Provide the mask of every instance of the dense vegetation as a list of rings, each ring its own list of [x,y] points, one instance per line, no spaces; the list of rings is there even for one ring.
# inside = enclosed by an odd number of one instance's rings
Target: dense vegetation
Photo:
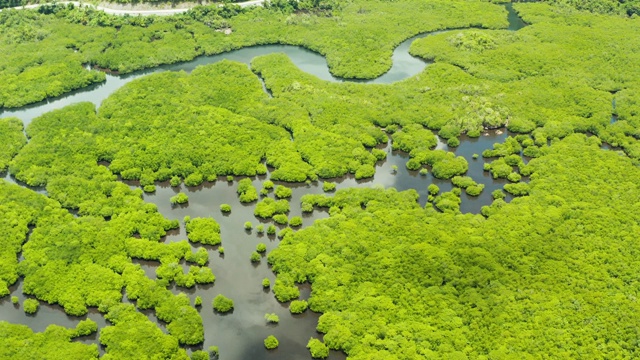
[[[637,283],[633,275],[637,271],[636,246],[631,234],[637,226],[638,176],[640,172],[628,158],[600,149],[598,138],[572,135],[541,150],[545,154],[526,165],[531,178],[529,195],[506,203],[500,199],[486,210],[487,216],[443,214],[417,206],[414,191],[398,193],[392,190],[341,190],[332,198],[317,197],[316,204],[332,207],[331,217],[285,238],[268,257],[279,279],[311,282],[314,289],[308,304],[312,310],[322,312],[318,327],[328,347],[346,351],[351,359],[438,357],[508,357],[629,358],[637,356],[633,329],[638,305],[631,294]]]
[[[0,120],[0,141],[3,145],[0,148],[0,173],[6,170],[10,161],[26,143],[26,139],[23,133],[23,124],[18,118],[5,118]]]
[[[185,241],[166,245],[157,242],[167,229],[174,228],[178,223],[162,218],[153,205],[143,203],[138,195],[113,183],[114,194],[109,199],[116,202],[126,199],[119,212],[108,221],[101,217],[88,216],[74,217],[56,201],[19,186],[7,184],[3,179],[0,183],[0,197],[3,210],[2,224],[4,253],[2,278],[6,286],[16,281],[18,273],[24,277],[23,291],[49,303],[59,303],[70,316],[87,314],[87,306],[97,307],[117,326],[118,319],[123,315],[123,329],[137,329],[126,335],[119,330],[113,330],[118,344],[124,339],[133,339],[141,345],[146,332],[159,332],[157,336],[166,337],[175,344],[173,351],[185,353],[177,343],[196,344],[203,340],[202,320],[187,297],[174,295],[166,289],[167,281],[186,279],[182,282],[187,286],[192,276],[195,282],[205,283],[214,281],[210,270],[203,272],[196,267],[187,274],[174,273],[172,278],[164,278],[162,269],[182,260],[200,261]],[[117,316],[113,307],[121,302],[123,286],[129,299],[135,300],[139,309],[154,309],[158,318],[168,323],[167,328],[171,336],[165,335],[145,316],[136,312],[130,317],[118,309]],[[131,257],[160,261],[159,280],[154,281],[146,277],[143,270],[131,263]],[[16,255],[29,232],[29,242],[22,247],[23,260],[18,264]],[[108,348],[110,330],[101,331],[101,340]],[[117,349],[120,345],[112,345],[114,358],[121,359]],[[153,341],[149,349],[157,347]]]
[[[185,351],[179,347],[177,339],[164,333],[143,314],[135,310],[132,305],[120,304],[112,308],[105,317],[115,325],[101,330],[100,341],[107,348],[107,354],[100,358],[107,360],[153,358],[164,358],[180,360],[185,360],[189,359]]]
[[[98,349],[96,345],[87,345],[71,340],[79,336],[88,335],[97,330],[97,325],[90,320],[79,322],[77,329],[69,329],[55,325],[50,325],[43,333],[34,333],[28,326],[11,324],[4,321],[0,322],[0,358],[10,360],[35,359],[98,359]]]
[[[623,148],[631,158],[640,159],[637,129],[638,80],[637,73],[631,70],[640,64],[640,58],[637,51],[637,20],[598,15],[552,7],[542,4],[517,4],[516,8],[530,26],[515,33],[502,31],[470,30],[437,35],[416,41],[410,50],[413,54],[443,63],[450,63],[476,78],[487,88],[501,88],[500,97],[487,100],[501,113],[508,114],[500,123],[512,131],[522,133],[533,132],[535,145],[543,145],[550,139],[563,137],[574,132],[588,132],[598,135],[602,140]],[[537,150],[532,147],[527,155],[537,156]],[[616,39],[631,36],[630,40],[621,42]],[[611,113],[619,120],[611,123]],[[615,109],[610,105],[615,100]]]
[[[391,65],[391,50],[405,39],[418,33],[452,27],[456,28],[480,25],[495,28],[506,26],[503,8],[478,1],[455,0],[455,6],[448,0],[403,0],[398,2],[359,0],[345,3],[330,16],[323,12],[298,12],[293,8],[285,6],[241,8],[233,5],[221,7],[214,5],[197,7],[184,14],[167,17],[131,17],[111,16],[93,9],[59,5],[42,7],[40,11],[32,10],[3,11],[0,15],[0,54],[0,81],[3,85],[0,95],[0,107],[16,107],[54,96],[104,80],[106,76],[102,72],[86,70],[82,65],[87,64],[123,73],[160,65],[193,59],[198,55],[219,53],[251,45],[278,43],[305,46],[326,56],[332,72],[341,77],[373,78],[385,72]],[[231,35],[225,35],[220,29],[233,29]],[[314,2],[319,9],[325,1]],[[37,50],[47,48],[46,54]]]
[[[187,218],[185,221],[185,226],[189,240],[193,242],[200,243],[207,245],[217,245],[221,243],[220,228],[219,224],[212,218]]]
[[[352,174],[356,179],[371,177],[387,153],[375,147],[391,139],[393,149],[411,154],[406,168],[452,181],[452,191],[424,183],[429,195],[426,207],[418,205],[418,192],[376,188],[340,190],[331,195],[304,195],[301,209],[328,208],[330,217],[298,231],[283,227],[279,246],[267,258],[277,276],[272,288],[277,300],[289,303],[292,315],[311,310],[323,313],[317,326],[324,339],[311,339],[307,346],[313,358],[327,358],[329,348],[346,352],[350,359],[391,358],[638,358],[636,326],[638,319],[636,234],[639,221],[640,100],[638,96],[638,20],[629,13],[632,2],[604,7],[605,1],[585,2],[593,12],[618,14],[606,16],[575,10],[579,2],[563,1],[570,6],[552,7],[546,4],[515,4],[529,26],[515,33],[502,30],[455,30],[416,41],[411,53],[436,62],[419,75],[391,85],[325,82],[298,70],[286,56],[275,54],[254,59],[250,67],[227,61],[183,73],[162,73],[139,79],[118,90],[98,108],[85,102],[42,115],[27,126],[28,144],[19,119],[0,119],[0,166],[30,186],[45,186],[46,196],[0,179],[0,296],[10,295],[9,287],[22,277],[24,294],[37,298],[24,301],[24,311],[36,311],[40,302],[60,305],[68,315],[81,316],[96,307],[110,323],[98,337],[106,349],[105,359],[148,358],[188,359],[183,346],[201,344],[205,336],[201,317],[181,289],[215,282],[205,247],[193,253],[188,242],[162,243],[166,231],[179,227],[120,180],[135,180],[150,193],[158,180],[191,187],[219,179],[270,174],[260,194],[250,178],[243,177],[235,188],[241,202],[253,203],[256,218],[298,228],[303,218],[290,213],[292,190],[273,181],[303,182]],[[84,70],[85,62],[124,72],[257,43],[299,43],[325,54],[334,73],[353,77],[373,77],[388,68],[392,45],[417,32],[448,27],[505,27],[501,8],[473,1],[354,1],[341,4],[274,1],[267,9],[242,10],[234,7],[202,7],[180,16],[165,18],[115,18],[91,10],[54,6],[39,11],[1,12],[0,101],[6,107],[28,103],[103,79],[101,73]],[[49,352],[59,358],[97,358],[97,348],[69,341],[96,331],[96,323],[84,322],[75,330],[52,327],[40,335],[19,326],[0,323],[0,350],[8,359]],[[479,214],[461,214],[462,195],[480,196],[485,186],[466,174],[472,161],[437,148],[436,132],[454,148],[462,135],[478,137],[487,129],[506,127],[517,134],[482,152],[486,174],[509,182]],[[184,218],[187,235],[190,241],[215,246],[221,243],[219,224],[212,218]],[[156,279],[149,279],[133,259],[157,260]],[[219,294],[211,303],[217,312],[233,311],[234,301]],[[302,301],[297,283],[311,282],[311,298]],[[139,311],[148,309],[166,325],[166,333]],[[260,263],[267,246],[260,242],[249,259]],[[256,232],[275,235],[277,227],[259,224]],[[624,153],[599,149],[603,141],[622,148]],[[335,182],[323,182],[323,191],[335,191]],[[178,193],[175,204],[187,202],[186,194]],[[231,27],[231,36],[211,30]],[[270,95],[265,93],[256,74],[263,78]],[[279,344],[269,337],[268,349]],[[192,358],[207,357],[200,350]]]

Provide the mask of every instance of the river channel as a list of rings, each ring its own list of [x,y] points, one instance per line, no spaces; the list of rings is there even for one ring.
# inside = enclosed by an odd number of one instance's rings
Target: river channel
[[[214,247],[207,247],[210,260],[209,265],[216,277],[215,285],[197,286],[191,289],[171,287],[173,293],[184,292],[194,299],[198,295],[202,297],[204,303],[200,311],[205,328],[205,343],[191,350],[217,345],[220,349],[220,359],[310,359],[306,345],[310,337],[322,338],[315,330],[319,315],[310,311],[294,316],[289,313],[287,305],[276,302],[272,292],[263,290],[261,283],[263,278],[275,279],[264,257],[259,264],[252,264],[248,259],[258,243],[266,243],[269,252],[275,248],[279,240],[275,237],[244,230],[244,223],[249,220],[255,225],[261,222],[253,215],[254,204],[241,204],[236,194],[237,181],[241,178],[236,177],[232,183],[222,179],[196,187],[172,187],[167,183],[157,184],[155,194],[144,194],[145,201],[157,204],[160,212],[169,219],[180,219],[181,228],[168,234],[164,241],[169,242],[186,239],[182,220],[185,216],[198,217],[214,217],[220,224],[225,254],[220,256]],[[166,71],[191,71],[198,66],[217,62],[226,59],[249,64],[254,57],[274,53],[285,53],[302,70],[328,81],[350,81],[331,76],[325,58],[314,52],[296,46],[268,45],[246,48],[218,55],[199,57],[189,62],[164,66],[127,75],[108,75],[105,82],[29,106],[0,112],[0,117],[17,116],[27,125],[36,117],[46,112],[79,102],[88,101],[97,105],[126,83],[152,73]],[[420,205],[426,205],[428,184],[436,183],[442,191],[452,190],[451,181],[434,179],[431,174],[423,175],[406,169],[408,154],[391,150],[391,145],[382,148],[388,153],[387,159],[378,163],[373,179],[357,180],[351,176],[329,180],[336,183],[338,188],[382,186],[386,188],[393,187],[400,191],[414,188],[420,195]],[[478,182],[486,185],[480,197],[462,196],[461,212],[479,213],[481,206],[491,203],[491,191],[504,187],[505,181],[492,179],[483,169],[484,160],[471,158],[506,138],[506,133],[492,130],[475,139],[463,137],[458,148],[448,148],[445,142],[440,141],[437,147],[465,157],[469,163],[468,175]],[[25,315],[20,305],[15,307],[7,296],[0,300],[0,320],[24,324],[39,332],[51,324],[73,327],[82,319],[88,317],[96,321],[101,329],[109,323],[93,308],[86,317],[68,317],[60,307],[42,304],[36,316]],[[389,72],[376,79],[362,82],[371,83],[392,83],[420,73],[429,64],[408,54],[409,46],[414,40],[433,33],[414,36],[400,44],[393,53],[393,65]],[[300,197],[310,193],[323,193],[321,180],[310,184],[286,185],[293,189],[290,216],[303,216],[303,228],[329,216],[326,211],[316,210],[311,214],[301,214]],[[214,314],[210,302],[218,293],[234,299],[235,307],[233,313],[226,315]],[[190,196],[188,205],[173,207],[168,199],[181,190]],[[525,25],[508,3],[510,30],[517,30]],[[268,352],[261,341],[269,335],[275,335],[281,343],[278,349]],[[157,262],[135,260],[154,279]],[[278,325],[267,325],[263,315],[267,313],[275,313],[281,318]],[[77,340],[86,343],[98,343],[99,333]],[[23,302],[20,281],[10,289]],[[269,174],[251,180],[259,190]],[[231,214],[222,214],[219,209],[222,203],[232,205]],[[302,298],[308,298],[312,289],[304,284],[301,288]],[[344,354],[332,350],[329,359],[345,359]],[[150,311],[144,313],[166,331]],[[7,181],[16,182],[10,174],[4,174]],[[136,183],[128,183],[132,188],[140,188]],[[191,245],[196,249],[201,245]],[[44,189],[35,189],[44,193]]]

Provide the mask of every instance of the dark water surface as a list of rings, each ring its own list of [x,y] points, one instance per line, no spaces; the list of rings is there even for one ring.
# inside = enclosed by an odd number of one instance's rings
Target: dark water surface
[[[191,350],[217,345],[220,349],[220,359],[310,359],[306,345],[310,337],[322,337],[315,330],[319,315],[309,311],[300,315],[290,315],[286,304],[277,303],[271,291],[262,289],[261,280],[268,277],[273,284],[275,278],[264,257],[259,264],[252,264],[249,258],[258,243],[265,243],[269,252],[275,248],[279,241],[276,237],[258,234],[254,227],[262,221],[253,216],[254,204],[241,204],[236,193],[237,182],[238,178],[229,184],[225,179],[191,188],[184,185],[174,188],[167,183],[158,184],[155,194],[144,194],[145,201],[157,204],[160,212],[169,219],[181,219],[181,229],[168,233],[165,242],[179,241],[186,238],[182,220],[185,216],[198,217],[213,217],[220,223],[225,255],[219,255],[215,247],[207,247],[210,260],[209,265],[216,277],[216,284],[196,287],[190,289],[171,287],[174,293],[184,292],[194,299],[199,295],[204,299],[200,311],[205,327],[205,343]],[[198,57],[194,61],[160,67],[122,76],[107,74],[107,81],[59,97],[21,108],[0,112],[0,117],[16,116],[28,124],[43,113],[75,103],[88,101],[98,105],[113,92],[128,82],[148,74],[165,71],[191,71],[198,66],[217,62],[226,59],[249,64],[254,57],[274,53],[285,53],[302,70],[328,81],[349,81],[335,77],[329,73],[325,57],[297,46],[267,45],[246,48],[218,55]],[[381,186],[385,188],[394,187],[399,190],[415,189],[420,195],[420,205],[426,205],[428,185],[435,182],[443,192],[453,189],[450,181],[436,179],[430,174],[424,175],[405,169],[409,154],[393,151],[388,143],[384,148],[388,153],[387,159],[378,163],[374,179],[356,180],[351,176],[331,180],[337,184],[337,188]],[[484,158],[471,158],[506,138],[507,134],[490,130],[477,139],[463,138],[458,148],[450,148],[441,140],[437,148],[451,151],[466,158],[469,163],[469,175],[477,182],[485,184],[485,189],[479,197],[470,197],[463,193],[461,212],[479,213],[481,207],[491,203],[491,192],[504,186],[507,181],[493,179],[483,170]],[[18,281],[11,289],[11,295],[20,297],[20,305],[14,306],[8,297],[0,298],[0,320],[29,325],[34,331],[42,332],[50,323],[74,328],[80,320],[88,317],[97,322],[101,329],[109,324],[94,308],[84,317],[67,316],[60,307],[42,303],[36,316],[26,315],[22,309],[22,282]],[[400,44],[393,53],[393,67],[387,73],[376,79],[359,82],[368,83],[392,83],[420,73],[429,64],[408,54],[409,45],[416,39],[433,33],[414,36]],[[290,216],[303,216],[303,228],[329,216],[326,211],[316,210],[311,214],[301,214],[300,199],[304,194],[323,194],[321,181],[310,184],[286,185],[293,189]],[[221,315],[213,313],[211,301],[218,293],[234,299],[235,308],[232,314]],[[168,199],[181,190],[190,196],[188,205],[173,207]],[[508,3],[510,30],[517,30],[525,25]],[[159,262],[135,260],[152,279]],[[262,342],[269,335],[275,335],[281,343],[277,350],[267,351]],[[275,313],[281,318],[278,325],[268,325],[263,317],[267,313]],[[77,339],[85,343],[98,343],[98,334]],[[146,315],[166,332],[165,326],[156,319],[152,311],[145,311]],[[301,298],[308,298],[311,292],[309,285],[301,285]],[[222,214],[219,208],[222,203],[232,205],[231,214]],[[259,191],[268,175],[252,179]],[[329,359],[345,359],[344,354],[332,350]],[[0,174],[7,181],[23,185],[9,174]],[[243,224],[247,221],[253,222],[254,231],[246,231]],[[38,192],[47,194],[44,188],[33,188]],[[194,250],[202,245],[193,244]]]

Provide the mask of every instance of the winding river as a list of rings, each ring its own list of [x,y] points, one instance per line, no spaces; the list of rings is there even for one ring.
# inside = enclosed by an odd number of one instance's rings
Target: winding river
[[[268,252],[277,246],[277,238],[245,231],[243,225],[245,221],[257,222],[253,215],[253,205],[241,205],[235,192],[238,178],[232,183],[220,181],[191,188],[183,185],[173,188],[166,183],[159,184],[155,193],[143,195],[145,200],[156,204],[163,215],[171,219],[181,219],[185,216],[208,216],[216,218],[221,226],[225,256],[221,256],[212,248],[208,248],[211,268],[216,276],[215,285],[197,286],[191,289],[173,288],[174,293],[185,292],[193,299],[199,294],[205,301],[200,311],[205,327],[205,342],[199,348],[207,349],[211,345],[220,346],[220,359],[309,359],[306,344],[310,337],[322,337],[315,330],[319,315],[308,311],[304,314],[292,316],[286,306],[277,302],[272,293],[262,290],[261,281],[266,277],[274,281],[274,275],[268,267],[264,258],[258,265],[250,264],[249,257],[259,242],[267,243]],[[152,73],[166,71],[191,71],[198,66],[217,62],[224,59],[249,63],[254,57],[274,53],[285,53],[302,70],[328,81],[349,81],[331,76],[324,56],[297,46],[270,45],[246,48],[218,55],[199,57],[189,62],[159,67],[126,75],[107,75],[106,82],[32,105],[0,112],[0,117],[16,116],[27,124],[43,113],[75,103],[89,101],[99,106],[102,101],[123,85],[135,79]],[[445,192],[452,188],[451,182],[434,179],[431,174],[423,175],[406,169],[407,154],[393,151],[387,143],[388,159],[379,163],[374,178],[358,181],[349,176],[334,180],[340,188],[380,185],[401,190],[414,189],[419,192],[421,206],[426,203],[428,184],[435,183]],[[495,181],[483,169],[484,159],[472,159],[472,154],[479,154],[496,142],[501,142],[508,134],[491,131],[477,139],[463,138],[459,147],[450,150],[443,141],[437,147],[453,151],[469,160],[469,175],[486,186],[480,197],[472,198],[463,194],[461,211],[477,213],[481,206],[491,203],[491,191],[504,187],[505,181]],[[72,327],[85,317],[69,317],[59,307],[43,304],[36,316],[25,315],[20,306],[13,306],[8,296],[0,299],[0,320],[25,324],[37,331],[43,331],[49,323]],[[376,79],[360,82],[369,83],[392,83],[420,73],[429,64],[408,54],[409,45],[416,39],[430,34],[414,36],[400,44],[393,53],[393,66],[387,73]],[[322,193],[322,182],[294,185],[290,216],[302,215],[300,207],[300,196],[309,193]],[[235,309],[232,314],[224,316],[214,314],[209,303],[219,292],[235,300]],[[187,193],[190,200],[188,206],[170,206],[169,198],[179,191]],[[271,333],[280,340],[280,347],[273,351],[265,351],[261,341]],[[515,31],[525,25],[508,4],[510,29]],[[305,227],[329,214],[316,210],[313,214],[303,216]],[[156,262],[134,261],[141,265],[150,277],[154,278]],[[265,313],[276,313],[280,318],[280,324],[268,327],[264,319]],[[164,241],[169,242],[186,238],[183,228],[167,235]],[[101,328],[108,325],[102,316],[93,309],[87,316],[98,322]],[[10,289],[21,301],[25,298],[21,291],[22,282],[18,283]],[[221,203],[231,204],[233,211],[227,215],[221,214],[219,207]],[[77,339],[87,343],[97,343],[98,335]],[[258,190],[268,175],[252,179]],[[345,359],[344,353],[332,351],[329,359]],[[302,297],[309,297],[309,286],[301,286]],[[152,312],[144,312],[163,329],[164,325],[155,318]],[[5,179],[16,182],[9,173]],[[128,183],[132,187],[138,187],[137,183]],[[392,170],[395,165],[398,169],[397,174]]]

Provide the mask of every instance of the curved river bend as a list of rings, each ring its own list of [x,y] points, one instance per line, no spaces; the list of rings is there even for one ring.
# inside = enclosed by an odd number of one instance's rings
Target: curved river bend
[[[211,269],[216,276],[215,285],[197,286],[191,289],[173,288],[174,292],[186,292],[193,300],[199,294],[205,301],[200,311],[205,327],[205,341],[201,348],[206,349],[213,344],[220,347],[221,359],[308,359],[309,355],[306,344],[310,337],[322,337],[314,331],[319,315],[308,311],[304,314],[292,316],[286,306],[277,302],[272,293],[263,291],[260,281],[267,276],[273,283],[274,277],[264,258],[257,266],[250,263],[249,257],[258,243],[264,242],[270,251],[277,246],[277,238],[245,231],[242,224],[249,220],[255,225],[258,221],[253,215],[253,205],[240,204],[234,190],[238,183],[220,181],[191,188],[183,185],[174,189],[166,183],[158,184],[155,194],[144,194],[145,200],[156,204],[163,215],[171,219],[204,216],[214,217],[220,223],[225,253],[223,258],[212,248],[208,248]],[[86,101],[99,105],[109,95],[128,82],[151,73],[166,71],[191,71],[198,66],[217,62],[226,59],[249,64],[253,57],[275,53],[285,53],[302,70],[328,81],[349,81],[334,77],[329,72],[325,58],[314,52],[295,46],[270,45],[251,47],[213,56],[199,57],[189,62],[163,66],[122,76],[107,74],[106,82],[25,107],[0,112],[0,117],[14,116],[23,120],[26,125],[43,113],[75,103]],[[336,178],[337,188],[381,186],[403,190],[414,189],[420,193],[420,204],[425,205],[428,185],[435,182],[444,192],[452,189],[451,183],[433,178],[430,173],[425,176],[406,169],[407,154],[393,151],[387,143],[388,158],[379,163],[374,178],[358,182],[352,177]],[[505,181],[494,181],[483,169],[484,159],[472,160],[472,154],[479,154],[497,142],[503,141],[507,134],[492,131],[477,139],[463,138],[459,147],[449,150],[443,141],[437,146],[468,158],[470,176],[486,186],[483,192],[477,199],[462,195],[461,211],[477,213],[482,206],[491,202],[491,191],[504,187]],[[0,320],[29,325],[34,331],[43,331],[49,323],[73,327],[83,318],[67,316],[60,307],[42,304],[37,316],[26,316],[21,308],[12,304],[8,296],[0,300]],[[415,39],[434,34],[428,33],[410,38],[399,45],[393,52],[393,65],[389,72],[376,79],[358,82],[369,83],[391,83],[417,74],[424,70],[427,63],[410,55],[407,50]],[[302,215],[300,207],[300,196],[309,193],[322,193],[322,181],[309,185],[286,185],[293,188],[290,216]],[[222,316],[214,314],[210,305],[211,299],[220,293],[234,299],[235,307],[233,314]],[[189,206],[170,206],[169,198],[179,191],[189,194]],[[279,339],[280,347],[274,351],[265,351],[261,341],[271,333]],[[525,25],[508,3],[510,30],[517,30]],[[326,212],[316,210],[312,215],[305,214],[303,227],[311,225],[314,221],[328,216]],[[264,313],[277,313],[281,322],[275,326],[265,325]],[[157,262],[137,261],[152,279]],[[183,228],[169,234],[164,241],[170,242],[186,238]],[[100,328],[109,325],[93,308],[87,316],[98,322]],[[229,215],[223,215],[218,208],[223,203],[230,204],[233,210]],[[11,288],[12,294],[24,299],[19,282]],[[87,343],[97,343],[97,334],[77,340]],[[344,354],[332,350],[329,359],[345,359]],[[259,190],[267,175],[252,180]],[[309,286],[301,286],[303,299],[310,294]],[[163,329],[164,325],[156,319],[152,312],[144,312]],[[9,181],[16,182],[8,173],[5,178]],[[393,165],[398,167],[397,174],[392,172]]]

